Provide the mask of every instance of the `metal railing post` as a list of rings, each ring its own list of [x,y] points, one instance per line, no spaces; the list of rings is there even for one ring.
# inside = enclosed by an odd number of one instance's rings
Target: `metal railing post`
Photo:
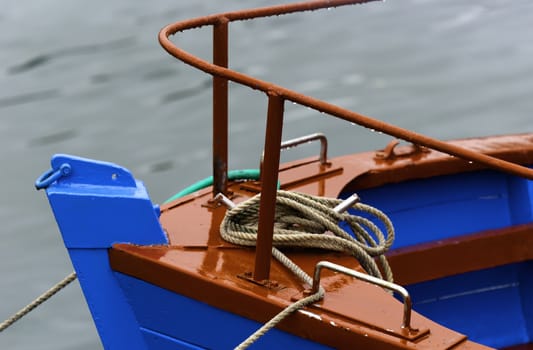
[[[227,194],[228,170],[228,79],[224,77],[213,75],[213,143],[212,147],[213,157],[213,197],[218,193]],[[222,16],[217,23],[213,25],[213,63],[218,66],[228,68],[228,26],[229,20]]]
[[[256,248],[256,253],[253,279],[259,281],[267,280],[269,276],[272,254],[273,232],[275,213],[279,164],[280,158],[282,130],[283,124],[284,99],[275,93],[269,92],[267,119],[266,127],[263,166],[261,170],[261,177],[262,187],[259,212],[258,233]]]

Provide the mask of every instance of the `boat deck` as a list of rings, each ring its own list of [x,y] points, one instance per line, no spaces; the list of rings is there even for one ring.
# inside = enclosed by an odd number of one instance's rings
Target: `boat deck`
[[[308,286],[304,286],[281,265],[273,263],[268,285],[253,281],[250,269],[254,262],[254,250],[227,243],[220,238],[219,227],[226,211],[225,207],[212,204],[209,188],[162,206],[160,220],[169,238],[170,246],[138,246],[117,243],[110,252],[110,262],[114,270],[222,309],[264,323],[289,304],[303,297]],[[371,342],[379,338],[393,348],[431,349],[452,347],[461,344],[462,348],[485,348],[465,340],[465,336],[438,325],[415,312],[412,323],[419,331],[409,332],[401,327],[402,304],[380,288],[331,272],[324,272],[322,283],[327,295],[320,303],[292,316],[280,324],[280,328],[334,347],[368,340],[366,349],[380,348],[381,344]],[[293,162],[280,169],[281,188],[323,196],[336,197],[342,192],[377,186],[389,182],[461,172],[479,170],[483,167],[434,151],[425,151],[413,154],[410,146],[396,148],[393,159],[382,159],[373,152],[336,158],[323,165],[316,161]],[[463,239],[467,245],[448,244],[444,242],[429,244],[418,249],[405,249],[390,253],[393,270],[398,283],[412,283],[491,265],[533,259],[532,250],[523,249],[525,240],[533,246],[533,225],[526,225],[503,231],[495,231]],[[518,163],[533,163],[533,134],[510,137],[495,137],[482,143],[476,139],[457,141],[456,144]],[[319,251],[312,252],[293,249],[285,252],[293,261],[311,276],[317,261],[326,260],[357,270],[362,270],[356,260],[343,254]],[[469,265],[449,265],[443,258],[460,250],[508,245],[512,254],[502,254],[499,260],[469,259]],[[232,200],[237,203],[257,194],[259,187],[255,182],[231,183]],[[413,274],[412,260],[421,258],[437,260],[438,268],[429,272],[422,267]],[[375,305],[380,305],[380,313],[375,312]]]

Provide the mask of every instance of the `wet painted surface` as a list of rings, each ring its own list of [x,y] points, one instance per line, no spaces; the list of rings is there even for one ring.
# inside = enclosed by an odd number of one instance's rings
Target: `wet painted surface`
[[[46,168],[52,153],[65,152],[120,163],[144,181],[157,203],[210,172],[209,129],[201,130],[209,122],[210,92],[202,87],[206,78],[169,58],[158,46],[155,35],[162,26],[174,20],[242,7],[241,2],[206,1],[183,2],[162,1],[154,4],[98,1],[6,2],[0,15],[0,115],[0,159],[2,163],[0,196],[1,246],[0,318],[5,318],[68,273],[71,267],[45,198],[33,190],[33,180]],[[331,11],[326,22],[317,13],[305,18],[280,18],[272,30],[265,25],[245,23],[232,29],[232,64],[248,72],[308,94],[442,139],[511,132],[531,131],[531,87],[533,83],[533,40],[528,29],[533,17],[532,3],[526,0],[503,3],[499,1],[454,1],[444,2],[412,0],[407,2],[389,1],[344,12]],[[92,349],[100,347],[79,287],[71,287],[0,337],[0,348],[35,349]],[[330,139],[331,155],[384,147],[388,138],[328,121],[304,109],[287,106],[285,139],[323,130]],[[241,90],[232,91],[231,109],[234,123],[230,131],[236,138],[230,147],[240,155],[230,158],[230,168],[258,167],[264,124],[256,109],[262,98]],[[208,58],[210,49],[202,44],[209,33],[183,39],[186,47]],[[318,33],[314,40],[307,33],[310,27]],[[246,3],[251,7],[267,3],[256,1]],[[258,44],[261,49],[249,50],[251,43]],[[296,149],[289,157],[301,156]],[[306,64],[301,64],[301,57],[308,57]],[[321,54],[313,50],[319,45]]]

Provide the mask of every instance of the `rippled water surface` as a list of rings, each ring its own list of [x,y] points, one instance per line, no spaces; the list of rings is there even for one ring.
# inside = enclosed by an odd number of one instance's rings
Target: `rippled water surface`
[[[161,202],[181,188],[210,173],[210,101],[209,78],[170,58],[159,46],[155,37],[162,26],[177,20],[226,10],[266,5],[271,1],[153,1],[5,0],[0,11],[0,223],[0,276],[0,322],[66,275],[72,269],[44,194],[34,191],[33,180],[49,167],[50,155],[61,152],[115,162],[125,166],[146,183],[154,202]],[[418,132],[445,139],[514,132],[533,131],[533,3],[529,0],[438,1],[428,0],[393,0],[348,8],[232,24],[230,66],[244,72]],[[0,335],[1,349],[97,349],[101,347],[77,282],[42,307]],[[257,167],[262,146],[266,102],[263,95],[235,86],[231,91],[231,168]],[[327,133],[333,155],[383,147],[389,138],[290,104],[286,106],[285,139],[319,131]],[[176,39],[185,48],[204,57],[210,57],[210,30],[187,33]],[[289,158],[316,152],[311,146],[283,155]]]

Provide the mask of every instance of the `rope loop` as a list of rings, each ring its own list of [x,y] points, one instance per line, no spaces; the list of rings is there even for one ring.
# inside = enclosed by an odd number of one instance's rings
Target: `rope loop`
[[[309,286],[313,285],[313,279],[276,247],[305,247],[326,249],[348,253],[355,257],[370,275],[392,282],[392,272],[384,254],[392,245],[394,238],[394,229],[391,221],[382,211],[357,201],[352,208],[359,212],[366,213],[382,222],[386,229],[386,234],[370,219],[344,211],[340,212],[335,209],[342,201],[338,199],[320,197],[299,193],[279,190],[277,194],[272,254],[277,260],[296,275],[301,281]],[[260,195],[257,195],[229,209],[220,227],[221,238],[231,243],[246,246],[255,246],[257,239]],[[289,305],[240,344],[234,349],[241,350],[246,349],[290,314],[322,299],[324,295],[324,289],[320,285],[315,293]],[[353,235],[344,230],[338,225],[344,221],[349,227]],[[384,277],[375,260],[376,256],[380,264]]]
[[[392,246],[394,238],[394,230],[391,220],[381,211],[368,205],[358,202],[351,206],[355,211],[373,217],[383,224],[385,232],[371,219],[347,211],[340,214],[333,209],[343,201],[339,199],[319,197],[301,193],[279,190],[277,194],[275,222],[273,237],[273,246],[278,247],[299,247],[318,248],[347,253],[355,257],[369,274],[392,282],[393,278],[391,270],[383,254]],[[260,196],[259,194],[239,204],[227,212],[221,226],[221,235],[223,239],[234,244],[246,246],[256,246]],[[339,226],[342,221],[351,229],[352,235]],[[379,262],[380,269],[374,258]]]

